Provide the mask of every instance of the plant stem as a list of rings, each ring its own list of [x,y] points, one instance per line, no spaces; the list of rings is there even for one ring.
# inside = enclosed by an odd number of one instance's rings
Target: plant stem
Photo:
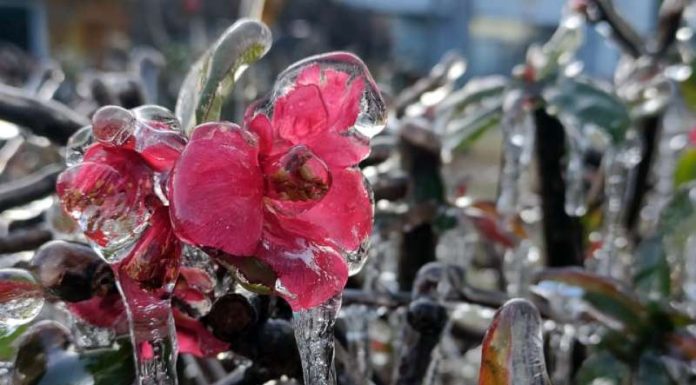
[[[547,265],[552,267],[571,266],[581,266],[583,262],[582,227],[577,217],[570,217],[565,211],[565,183],[563,177],[563,165],[562,160],[565,153],[565,135],[564,128],[558,119],[550,115],[542,108],[537,108],[534,113],[536,128],[536,143],[535,150],[537,159],[542,202],[543,222],[543,228],[546,245]]]

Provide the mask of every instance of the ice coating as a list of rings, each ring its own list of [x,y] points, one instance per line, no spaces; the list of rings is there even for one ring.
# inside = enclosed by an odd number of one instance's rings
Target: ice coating
[[[302,364],[304,381],[305,385],[336,385],[336,376],[334,364],[334,327],[336,318],[341,305],[341,299],[339,295],[312,309],[295,312],[293,318],[293,326]]]
[[[360,103],[360,112],[350,132],[355,131],[361,136],[371,138],[378,134],[384,127],[386,123],[386,107],[377,86],[365,64],[354,55],[346,52],[335,52],[309,57],[291,66],[279,75],[272,94],[272,98],[277,98],[285,94],[297,84],[302,84],[304,80],[302,75],[317,76],[321,79],[326,79],[326,71],[336,71],[347,75],[349,84],[358,81],[364,81],[364,89]],[[333,100],[325,100],[328,105]]]
[[[66,146],[66,152],[65,154],[67,166],[73,166],[83,161],[84,154],[87,149],[94,141],[92,133],[92,126],[84,126],[70,137]]]
[[[272,43],[272,38],[270,30],[266,25],[257,21],[248,19],[241,19],[225,30],[215,43],[192,67],[186,77],[180,91],[176,105],[176,115],[181,122],[186,133],[190,135],[196,126],[209,121],[219,120],[223,100],[228,95],[238,78],[249,65],[263,56],[269,50]]]
[[[15,331],[18,327],[30,322],[39,314],[44,303],[44,298],[42,289],[32,275],[28,272],[24,270],[11,268],[0,269],[0,337],[8,335]]]
[[[157,204],[157,197],[164,205],[168,204],[163,186],[169,171],[185,145],[187,139],[179,132],[180,125],[172,113],[160,106],[142,106],[130,111],[113,105],[98,109],[93,118],[92,125],[81,129],[69,141],[67,157],[69,168],[60,175],[57,184],[57,191],[65,211],[78,223],[85,234],[100,250],[101,254],[111,262],[119,261],[126,253],[124,249],[131,245],[145,228],[150,217]]]
[[[493,321],[484,338],[482,346],[482,362],[479,380],[479,385],[511,385],[515,384],[536,385],[550,385],[544,358],[541,318],[537,309],[530,302],[520,299],[515,299],[508,302],[496,312]]]
[[[130,139],[135,129],[136,119],[132,112],[121,107],[117,106],[105,106],[96,111],[92,118],[92,132],[95,139],[101,143],[111,146],[122,146]]]
[[[506,218],[509,218],[517,213],[518,209],[519,189],[520,174],[531,161],[531,149],[534,145],[534,134],[535,128],[531,113],[528,108],[524,94],[520,89],[509,93],[506,97],[503,108],[504,114],[502,123],[504,142],[504,151],[499,194],[496,204],[497,211]]]

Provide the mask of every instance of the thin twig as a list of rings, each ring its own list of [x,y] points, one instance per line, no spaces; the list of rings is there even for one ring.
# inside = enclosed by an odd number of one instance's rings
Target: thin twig
[[[58,176],[64,167],[61,165],[53,164],[45,167],[33,174],[7,184],[0,186],[0,212],[4,211],[10,208],[23,205],[52,194],[55,190],[55,184]]]
[[[610,26],[613,36],[617,43],[626,53],[635,58],[642,56],[644,52],[644,44],[640,36],[627,21],[622,18],[615,9],[611,0],[589,0],[590,5],[595,6],[588,11],[589,20],[594,23],[601,22],[605,22]]]
[[[681,25],[682,16],[686,7],[686,0],[667,0],[662,3],[659,14],[657,33],[654,44],[651,50],[652,55],[656,58],[662,57],[673,45],[676,40],[676,34]]]
[[[46,242],[50,241],[53,237],[51,232],[42,226],[22,230],[11,233],[6,236],[0,238],[0,254],[5,254],[23,251],[34,250]]]

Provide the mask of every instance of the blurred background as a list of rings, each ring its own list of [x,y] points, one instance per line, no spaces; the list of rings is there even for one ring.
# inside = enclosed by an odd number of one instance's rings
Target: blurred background
[[[0,0],[0,41],[2,45],[0,68],[4,81],[20,82],[31,75],[31,70],[51,59],[59,61],[68,76],[87,68],[117,70],[128,62],[130,50],[137,47],[154,47],[167,60],[163,75],[173,75],[186,68],[221,31],[241,15],[260,17],[273,28],[275,40],[273,50],[265,60],[281,67],[309,54],[338,49],[353,51],[365,59],[381,82],[402,81],[425,74],[448,50],[455,49],[465,56],[469,61],[468,77],[494,73],[509,73],[513,65],[520,62],[529,43],[547,39],[556,27],[565,0],[251,0]],[[590,74],[609,77],[619,54],[592,31],[580,56]],[[641,32],[653,30],[659,0],[620,0],[615,2],[619,12]],[[178,84],[170,84],[172,90],[178,90]]]
[[[334,50],[350,50],[364,59],[387,97],[395,95],[427,74],[452,49],[467,60],[467,71],[459,80],[460,85],[473,77],[491,74],[509,75],[514,65],[523,62],[527,47],[532,43],[546,41],[555,29],[563,11],[565,0],[218,0],[0,0],[0,82],[43,94],[43,98],[58,100],[83,116],[88,116],[101,104],[129,105],[122,92],[118,104],[107,90],[122,87],[137,79],[131,99],[160,105],[173,109],[182,80],[191,65],[225,28],[242,16],[260,18],[272,28],[274,39],[272,51],[245,74],[226,108],[225,118],[238,121],[249,102],[260,97],[269,90],[276,75],[294,61],[313,54]],[[495,198],[500,156],[499,130],[491,130],[478,146],[463,154],[457,164],[466,163],[468,167],[449,167],[456,173],[445,178],[453,182],[449,190],[454,191],[478,173],[471,194],[484,198]],[[583,62],[587,75],[610,80],[619,58],[619,51],[590,26],[578,59]],[[615,4],[620,14],[634,25],[638,32],[647,33],[654,30],[660,0],[616,0]]]

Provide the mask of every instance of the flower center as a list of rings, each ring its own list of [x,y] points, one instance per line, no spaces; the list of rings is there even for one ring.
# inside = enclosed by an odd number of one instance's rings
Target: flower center
[[[315,155],[305,145],[296,145],[284,154],[271,159],[266,164],[265,170],[266,188],[266,196],[274,203],[274,207],[283,211],[300,212],[306,210],[324,197],[330,188],[331,182],[331,176],[328,168],[322,160]]]

